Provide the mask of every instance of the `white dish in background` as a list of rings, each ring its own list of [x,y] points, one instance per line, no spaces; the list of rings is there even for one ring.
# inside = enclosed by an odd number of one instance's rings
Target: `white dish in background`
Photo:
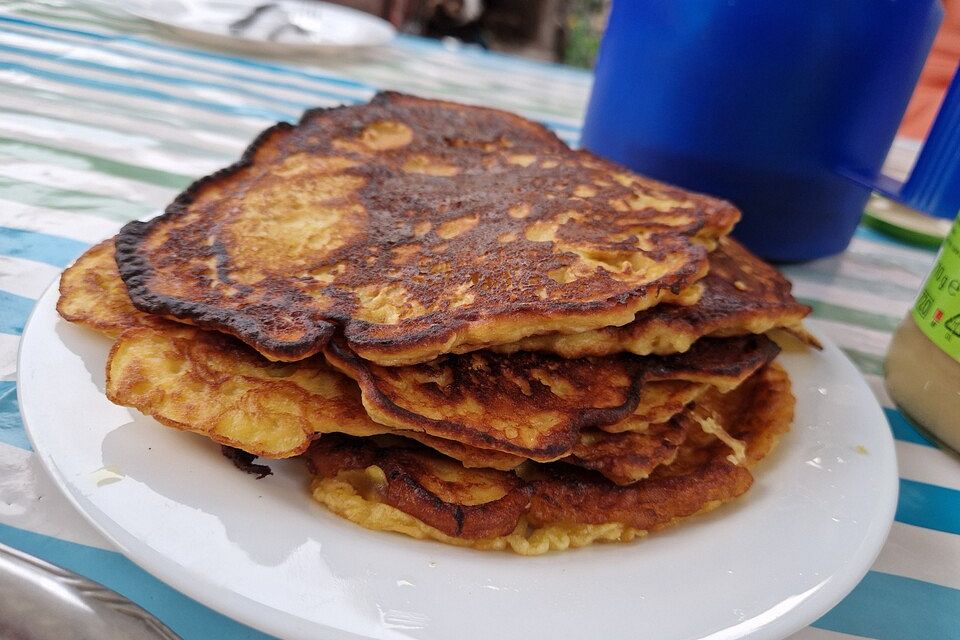
[[[180,36],[204,45],[266,54],[306,53],[347,48],[376,46],[389,43],[397,33],[392,25],[379,17],[343,6],[312,0],[128,0],[114,7],[169,29]],[[232,32],[230,26],[250,15],[255,8],[268,5],[275,6],[258,20],[253,20],[249,27]],[[275,39],[270,39],[273,28],[281,25],[284,21],[301,28],[303,33],[291,27],[278,32]]]
[[[133,561],[183,593],[241,622],[284,638],[356,638],[487,639],[655,637],[659,639],[780,639],[816,620],[854,587],[879,553],[893,517],[898,488],[893,443],[884,415],[855,367],[828,341],[824,351],[787,353],[780,357],[792,376],[798,403],[793,429],[757,471],[755,484],[745,496],[717,510],[631,544],[607,544],[534,558],[464,549],[363,529],[327,512],[308,497],[307,474],[298,460],[270,463],[275,475],[260,481],[235,469],[206,438],[169,429],[134,411],[111,404],[103,395],[104,366],[110,341],[60,319],[55,312],[56,286],[43,295],[21,338],[18,391],[23,417],[36,451],[52,477],[77,508]]]

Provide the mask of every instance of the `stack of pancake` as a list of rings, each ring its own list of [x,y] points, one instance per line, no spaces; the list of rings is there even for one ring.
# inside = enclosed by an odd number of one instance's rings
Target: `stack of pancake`
[[[113,402],[136,408],[165,425],[203,435],[229,448],[234,457],[306,458],[313,496],[335,513],[364,526],[472,547],[535,554],[603,541],[625,541],[728,501],[750,488],[752,468],[789,428],[794,405],[786,372],[773,362],[780,349],[765,333],[783,329],[812,342],[800,325],[809,309],[793,300],[786,279],[727,236],[740,215],[729,203],[648,180],[583,151],[572,151],[544,127],[504,112],[384,92],[365,105],[309,111],[297,125],[279,124],[263,133],[236,164],[194,183],[155,220],[129,223],[117,236],[91,249],[62,275],[58,310],[64,318],[116,338],[107,364],[107,395]]]

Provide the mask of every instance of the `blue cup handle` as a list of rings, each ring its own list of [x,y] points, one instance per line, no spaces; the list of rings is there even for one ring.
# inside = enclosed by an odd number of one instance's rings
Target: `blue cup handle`
[[[907,181],[902,183],[883,175],[868,185],[877,191],[910,207],[942,218],[953,219],[960,210],[960,70],[954,77],[926,141]]]

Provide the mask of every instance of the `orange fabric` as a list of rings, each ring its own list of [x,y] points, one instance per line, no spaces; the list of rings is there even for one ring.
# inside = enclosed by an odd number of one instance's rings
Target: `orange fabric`
[[[940,106],[943,97],[957,69],[960,58],[960,0],[943,0],[945,11],[945,17],[934,43],[908,107],[898,133],[911,138],[924,139],[927,135]]]

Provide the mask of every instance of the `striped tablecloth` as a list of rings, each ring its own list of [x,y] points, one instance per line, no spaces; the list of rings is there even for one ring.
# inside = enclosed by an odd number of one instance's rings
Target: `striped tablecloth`
[[[311,60],[277,61],[198,49],[169,39],[145,23],[66,1],[40,2],[0,2],[0,540],[91,577],[131,597],[188,639],[263,638],[262,634],[223,617],[162,584],[121,556],[69,506],[40,468],[24,432],[16,402],[16,356],[20,333],[34,302],[65,266],[89,245],[115,232],[123,222],[159,211],[190,180],[232,162],[257,132],[277,120],[293,120],[306,107],[365,101],[380,87],[513,109],[547,124],[575,144],[591,77],[585,72],[402,37],[384,50]],[[888,640],[960,639],[960,462],[925,441],[893,406],[882,385],[882,360],[892,331],[908,307],[934,257],[931,252],[900,246],[862,228],[845,255],[787,268],[799,299],[813,307],[818,326],[854,360],[886,409],[896,442],[900,466],[900,501],[889,540],[866,579],[841,604],[795,638],[805,640],[858,636]]]

